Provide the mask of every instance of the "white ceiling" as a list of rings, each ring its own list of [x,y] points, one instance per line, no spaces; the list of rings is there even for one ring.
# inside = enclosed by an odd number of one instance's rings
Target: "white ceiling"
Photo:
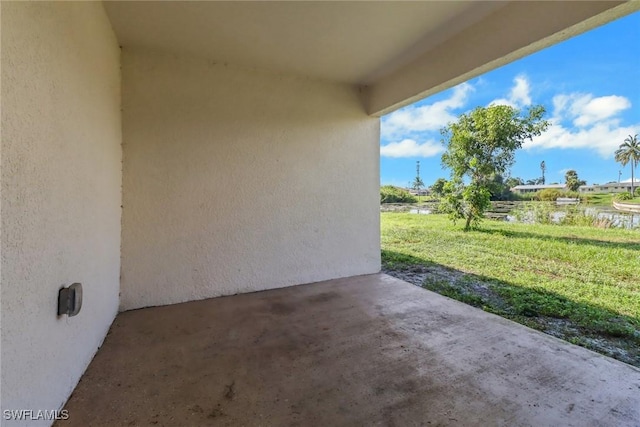
[[[334,81],[358,84],[366,84],[385,76],[410,62],[420,55],[504,6],[507,2],[434,1],[412,2],[206,2],[199,1],[142,2],[105,2],[105,6],[120,44],[125,47],[141,47],[202,56],[216,61],[294,73]]]
[[[332,81],[366,86],[361,92],[364,108],[371,115],[382,115],[541,49],[640,9],[640,1],[604,0],[580,1],[451,1],[115,1],[108,1],[104,4],[119,42],[125,49],[140,48],[198,56],[217,62],[301,75]]]

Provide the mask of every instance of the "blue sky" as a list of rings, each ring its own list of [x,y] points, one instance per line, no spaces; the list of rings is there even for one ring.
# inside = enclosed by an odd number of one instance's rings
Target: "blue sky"
[[[543,104],[547,110],[546,117],[552,124],[545,134],[526,142],[517,155],[510,174],[525,180],[541,177],[540,162],[545,160],[547,183],[564,182],[565,170],[576,169],[580,178],[591,184],[618,181],[618,171],[622,169],[622,180],[630,178],[630,164],[623,169],[613,160],[613,153],[628,135],[640,134],[640,11],[509,64],[383,117],[381,127],[381,184],[405,186],[416,177],[416,161],[420,161],[422,181],[428,186],[440,177],[449,178],[449,171],[441,168],[441,155],[444,150],[439,130],[449,122],[456,120],[457,116],[478,106],[486,106],[492,103],[505,103],[524,110],[529,105]]]

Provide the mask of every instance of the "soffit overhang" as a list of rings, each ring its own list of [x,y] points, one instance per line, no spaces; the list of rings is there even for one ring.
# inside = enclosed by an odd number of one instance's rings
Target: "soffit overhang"
[[[363,101],[368,112],[373,115],[384,114],[530,53],[639,9],[640,2],[592,1],[587,2],[555,1],[526,2],[522,1],[441,1],[407,2],[400,1],[362,2],[287,1],[283,2],[129,1],[109,1],[104,4],[119,42],[125,48],[139,48],[205,57],[213,61],[305,76],[362,87]]]

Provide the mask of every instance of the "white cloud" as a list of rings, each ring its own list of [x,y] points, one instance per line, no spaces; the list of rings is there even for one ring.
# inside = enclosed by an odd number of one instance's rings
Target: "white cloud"
[[[583,127],[614,116],[620,112],[631,107],[630,101],[626,97],[611,95],[613,96],[605,96],[591,99],[582,106],[577,117],[574,121],[574,125]]]
[[[380,152],[381,156],[386,157],[400,158],[403,157],[432,157],[442,153],[444,149],[441,144],[434,141],[427,141],[421,144],[417,143],[415,140],[409,139],[405,139],[399,142],[393,142],[383,146],[381,146]]]
[[[640,123],[628,126],[620,126],[620,119],[616,117],[620,112],[630,107],[631,103],[627,98],[615,95],[599,97],[595,97],[591,94],[572,93],[555,95],[552,100],[554,108],[553,116],[550,120],[551,125],[546,132],[523,145],[524,149],[540,148],[544,149],[559,148],[592,149],[604,158],[610,157],[627,135],[640,132]],[[574,126],[569,126],[567,122]]]
[[[529,93],[530,91],[530,86],[528,81],[525,76],[519,76],[515,78],[515,85],[512,89],[510,94],[510,98],[519,105],[527,106],[531,105],[532,101]]]
[[[489,103],[490,106],[495,105],[504,105],[509,106],[515,108],[517,108],[517,105],[515,103],[508,99],[504,98],[499,98],[494,100]]]
[[[409,106],[392,113],[383,120],[381,128],[382,137],[386,139],[397,139],[409,136],[413,132],[433,131],[438,130],[445,126],[449,123],[457,120],[457,116],[452,113],[452,110],[458,109],[464,106],[467,100],[469,92],[473,91],[473,87],[469,83],[464,83],[454,88],[451,97],[428,105],[418,106]]]
[[[573,125],[581,127],[586,127],[616,116],[622,111],[631,107],[631,103],[627,98],[615,95],[599,97],[594,98],[592,94],[571,93],[573,94],[562,94],[554,96],[553,100],[554,110],[554,118],[573,120]]]
[[[565,149],[570,148],[578,149],[583,148],[595,150],[598,154],[604,158],[609,158],[622,142],[627,135],[640,132],[640,124],[622,127],[619,126],[619,120],[609,120],[598,123],[590,127],[573,130],[556,121],[552,120],[552,124],[546,132],[530,141],[526,141],[523,145],[524,149],[540,148],[544,149],[561,148]]]
[[[493,100],[489,105],[505,105],[517,108],[531,105],[532,101],[530,94],[530,84],[525,75],[519,75],[514,80],[514,85],[510,91],[508,98],[501,98]]]
[[[582,103],[586,102],[584,100],[588,95],[573,93],[575,94],[563,94],[555,95],[552,99],[553,107],[554,105],[553,117],[558,119],[562,119],[566,114],[569,109],[568,107],[571,102],[571,105]]]
[[[620,113],[631,107],[631,102],[626,97],[615,95],[597,97],[588,93],[555,94],[552,99],[553,109],[550,128],[545,132],[531,141],[527,141],[522,145],[526,149],[588,149],[596,152],[604,158],[610,158],[626,136],[640,133],[640,123],[621,126]],[[381,129],[382,140],[395,141],[381,147],[381,155],[385,157],[433,157],[443,152],[443,147],[432,140],[420,144],[416,142],[425,138],[431,132],[436,131],[457,120],[458,111],[466,106],[474,86],[468,83],[464,83],[454,88],[449,98],[427,105],[405,107],[383,118]],[[521,108],[532,105],[531,85],[526,75],[518,75],[513,80],[513,84],[506,96],[492,101],[489,105],[501,104]]]

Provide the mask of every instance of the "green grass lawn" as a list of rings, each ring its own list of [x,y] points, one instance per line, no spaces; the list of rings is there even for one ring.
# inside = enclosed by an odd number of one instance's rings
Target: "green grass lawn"
[[[640,197],[636,197],[630,200],[624,201],[623,202],[623,203],[640,204]]]
[[[586,204],[596,206],[605,206],[609,207],[613,205],[612,204],[614,193],[598,193],[594,194],[590,194],[586,195]],[[634,199],[622,202],[624,203],[640,203],[640,197],[635,197]]]
[[[640,230],[604,229],[590,227],[520,224],[485,220],[478,231],[463,232],[460,222],[455,227],[444,215],[421,215],[402,213],[381,213],[383,270],[400,277],[407,272],[419,278],[424,287],[611,356],[640,367]]]
[[[597,206],[612,206],[613,194],[610,193],[606,194],[590,194],[586,195],[586,203],[590,205]]]

